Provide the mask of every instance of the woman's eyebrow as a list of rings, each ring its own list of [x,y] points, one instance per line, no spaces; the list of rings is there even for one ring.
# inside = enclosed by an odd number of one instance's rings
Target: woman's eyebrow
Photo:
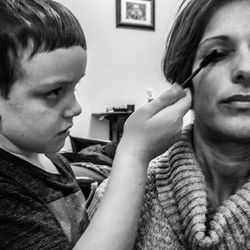
[[[218,35],[220,36],[216,36],[210,37],[205,39],[200,42],[199,47],[202,46],[207,43],[212,42],[218,41],[221,42],[228,42],[229,40],[228,36],[224,35]]]

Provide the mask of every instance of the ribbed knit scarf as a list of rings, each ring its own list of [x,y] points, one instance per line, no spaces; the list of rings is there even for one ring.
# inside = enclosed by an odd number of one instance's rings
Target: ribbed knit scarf
[[[210,217],[208,211],[209,202],[207,196],[205,180],[204,176],[195,157],[191,143],[192,131],[191,125],[184,132],[180,140],[164,155],[160,157],[161,164],[156,164],[158,169],[156,172],[156,184],[158,192],[158,198],[174,231],[179,238],[185,239],[188,249],[250,249],[250,182],[247,183],[219,207]]]

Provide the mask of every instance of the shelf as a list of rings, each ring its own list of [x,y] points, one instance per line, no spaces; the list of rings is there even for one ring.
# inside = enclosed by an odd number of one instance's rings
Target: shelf
[[[97,117],[98,120],[102,120],[105,119],[109,120],[109,136],[111,141],[119,141],[121,138],[123,131],[123,126],[128,117],[134,112],[131,111],[117,111],[113,112],[96,113],[92,113],[93,116]]]
[[[96,116],[100,120],[105,119],[103,118],[109,119],[113,119],[114,117],[123,116],[128,116],[132,114],[134,112],[130,111],[114,111],[116,112],[112,112],[98,113],[92,113],[92,115]]]

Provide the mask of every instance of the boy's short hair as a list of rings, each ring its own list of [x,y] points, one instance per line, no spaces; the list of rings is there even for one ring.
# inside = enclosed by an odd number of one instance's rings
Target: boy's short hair
[[[29,60],[36,54],[42,52],[48,52],[53,51],[58,48],[68,48],[74,46],[80,46],[86,50],[86,40],[82,29],[76,17],[65,7],[63,5],[52,0],[0,0],[0,94],[7,99],[10,89],[14,82],[22,77],[22,69],[20,63],[24,52],[29,51]]]

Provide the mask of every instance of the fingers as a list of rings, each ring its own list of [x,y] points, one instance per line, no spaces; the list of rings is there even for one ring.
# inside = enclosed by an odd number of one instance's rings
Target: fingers
[[[189,89],[186,89],[184,90],[186,94],[185,97],[179,99],[172,105],[165,107],[159,111],[153,116],[152,115],[151,119],[162,120],[163,124],[165,120],[167,122],[170,120],[168,119],[177,120],[181,120],[190,108],[191,106],[191,93]]]
[[[168,106],[173,104],[186,95],[186,91],[179,85],[175,83],[166,91],[157,98],[151,102],[149,103],[147,108],[149,109],[152,116],[161,110]]]
[[[187,112],[190,109],[191,105],[191,99],[192,101],[191,93],[189,89],[185,89],[186,95],[186,96],[180,99],[173,105],[171,107],[173,113],[177,112],[180,116],[181,117],[183,117]]]

